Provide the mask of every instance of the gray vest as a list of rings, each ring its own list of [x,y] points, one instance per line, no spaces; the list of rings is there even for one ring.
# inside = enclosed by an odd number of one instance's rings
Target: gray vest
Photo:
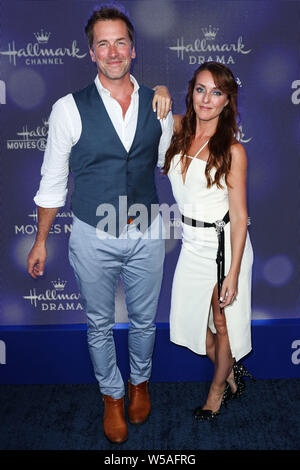
[[[141,212],[129,213],[129,208],[134,204],[142,204],[146,211],[147,217],[139,228],[143,230],[151,223],[151,204],[158,208],[158,201],[155,183],[154,171],[157,163],[158,153],[158,147],[162,131],[160,123],[152,109],[153,91],[143,86],[139,87],[139,107],[136,133],[130,149],[128,153],[119,138],[96,88],[94,83],[73,94],[82,122],[82,132],[79,140],[72,149],[70,157],[70,168],[74,175],[74,191],[72,197],[72,210],[75,216],[92,226],[96,226],[117,236],[126,223],[129,216],[139,216]],[[152,211],[152,219],[156,213]],[[109,222],[103,227],[105,221]]]

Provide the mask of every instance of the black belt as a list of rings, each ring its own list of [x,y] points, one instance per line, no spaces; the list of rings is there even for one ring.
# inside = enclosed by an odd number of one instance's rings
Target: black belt
[[[218,249],[216,258],[217,268],[218,293],[219,299],[220,297],[222,285],[225,277],[225,246],[224,229],[225,225],[229,222],[230,218],[229,217],[229,210],[225,215],[222,220],[218,220],[213,223],[209,223],[196,220],[182,215],[182,222],[186,224],[190,225],[194,227],[205,227],[209,228],[214,227],[216,231],[218,239]]]

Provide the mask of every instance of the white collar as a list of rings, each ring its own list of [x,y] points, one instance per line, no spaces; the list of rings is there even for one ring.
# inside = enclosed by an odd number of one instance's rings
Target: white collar
[[[101,96],[101,93],[105,93],[110,96],[110,91],[104,87],[103,86],[99,78],[98,73],[94,81],[94,82],[99,93]],[[132,95],[138,92],[139,86],[139,85],[135,78],[131,75],[130,76],[130,80],[132,83],[134,87]]]

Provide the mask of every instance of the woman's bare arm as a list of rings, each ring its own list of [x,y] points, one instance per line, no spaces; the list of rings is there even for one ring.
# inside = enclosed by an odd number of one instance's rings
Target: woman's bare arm
[[[246,194],[247,157],[244,147],[239,142],[231,147],[231,152],[232,158],[230,174],[228,176],[228,190],[229,204],[230,226],[231,256],[231,263],[229,271],[223,283],[220,297],[224,300],[219,305],[223,307],[231,303],[237,292],[238,277],[246,238],[248,217],[247,211]]]

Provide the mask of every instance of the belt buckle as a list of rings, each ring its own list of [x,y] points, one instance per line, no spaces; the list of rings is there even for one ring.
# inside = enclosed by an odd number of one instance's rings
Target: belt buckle
[[[215,228],[217,232],[217,234],[220,234],[224,228],[226,224],[224,220],[217,220],[215,223]]]

